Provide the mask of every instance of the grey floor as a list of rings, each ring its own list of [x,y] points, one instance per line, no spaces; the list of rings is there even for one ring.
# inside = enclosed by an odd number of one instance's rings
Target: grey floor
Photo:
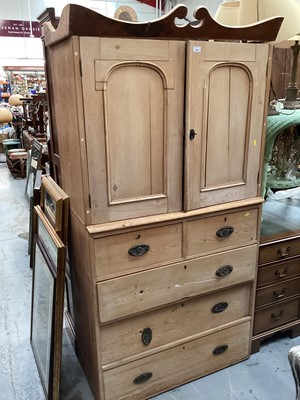
[[[29,338],[30,326],[31,285],[32,273],[29,267],[29,257],[27,253],[28,243],[28,230],[29,208],[27,200],[24,195],[25,187],[25,180],[19,179],[14,179],[7,168],[6,163],[1,162],[0,167],[0,400],[43,400],[44,396],[32,352]],[[295,385],[287,358],[287,354],[290,348],[300,344],[300,338],[293,339],[283,336],[264,343],[261,347],[260,352],[252,356],[247,360],[218,372],[155,397],[151,400],[295,400]],[[74,353],[67,334],[64,329],[62,369],[61,400],[92,400],[93,397]]]

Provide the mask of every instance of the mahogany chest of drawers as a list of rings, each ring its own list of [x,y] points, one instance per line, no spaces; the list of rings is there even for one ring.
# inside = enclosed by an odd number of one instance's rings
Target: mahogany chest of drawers
[[[259,251],[259,259],[254,322],[252,352],[257,352],[262,341],[277,332],[291,331],[291,337],[297,337],[300,333],[300,238],[296,236],[271,241],[261,244]]]

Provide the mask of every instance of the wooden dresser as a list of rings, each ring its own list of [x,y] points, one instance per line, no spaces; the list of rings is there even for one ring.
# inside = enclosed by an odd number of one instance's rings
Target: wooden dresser
[[[261,341],[279,331],[292,331],[292,337],[297,337],[300,333],[300,238],[299,235],[293,238],[273,241],[260,245],[258,274],[256,298],[255,315],[253,335],[253,352],[258,352]]]
[[[228,29],[215,24],[205,9],[195,15],[205,23],[197,27],[177,28],[173,22],[175,17],[183,18],[187,8],[178,5],[163,22],[133,24],[111,20],[82,7],[70,5],[64,9],[57,31],[48,23],[44,24],[45,50],[51,114],[52,136],[58,140],[62,186],[70,197],[71,212],[70,241],[70,262],[73,290],[77,354],[97,400],[144,399],[242,360],[250,356],[261,213],[260,180],[261,151],[264,140],[264,107],[269,75],[269,45],[260,44],[200,41],[195,37],[218,39],[228,37]],[[277,34],[282,19],[277,18],[268,22],[267,33]],[[234,32],[253,41],[253,31],[242,28]]]

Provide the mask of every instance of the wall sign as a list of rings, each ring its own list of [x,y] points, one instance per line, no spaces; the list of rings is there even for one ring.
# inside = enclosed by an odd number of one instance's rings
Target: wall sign
[[[28,37],[41,38],[41,29],[38,21],[32,21],[30,27],[30,21],[14,20],[0,20],[0,36],[11,37]]]

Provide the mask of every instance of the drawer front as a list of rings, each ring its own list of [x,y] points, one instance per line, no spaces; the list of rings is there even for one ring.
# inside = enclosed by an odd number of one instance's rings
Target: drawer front
[[[216,251],[220,252],[227,248],[236,247],[241,245],[254,243],[257,239],[258,209],[252,209],[233,213],[224,214],[217,216],[199,219],[187,222],[187,256],[193,256]]]
[[[292,260],[286,261],[277,262],[276,264],[265,267],[258,267],[258,274],[257,285],[259,286],[267,284],[275,283],[276,282],[280,282],[286,279],[291,278],[300,274],[300,257]]]
[[[297,237],[297,239],[293,239],[274,244],[266,245],[260,247],[259,256],[259,264],[263,264],[274,261],[279,260],[283,260],[295,256],[300,255],[300,241]]]
[[[265,288],[258,289],[256,293],[256,308],[261,306],[280,301],[287,298],[294,296],[300,293],[300,278],[297,279],[289,280],[276,285],[269,286]]]
[[[103,365],[108,364],[131,356],[140,354],[146,351],[198,334],[202,332],[245,317],[250,316],[250,302],[252,290],[252,284],[247,284],[241,286],[235,287],[201,297],[181,303],[174,304],[165,308],[154,311],[116,322],[112,324],[102,326],[100,334],[101,348],[101,359]]]
[[[155,394],[225,367],[246,358],[249,354],[250,328],[250,322],[235,326],[184,344],[176,346],[172,348],[104,372],[103,377],[104,381],[105,397],[106,400],[117,400],[121,399],[140,400],[146,399]]]
[[[255,312],[254,323],[254,335],[258,333],[273,329],[286,323],[288,323],[298,319],[299,317],[299,299],[295,299],[283,303],[271,306],[261,310]]]
[[[104,278],[114,274],[120,274],[141,269],[145,269],[155,265],[182,259],[182,224],[174,224],[161,227],[141,230],[100,238],[94,240],[96,269],[96,275],[98,279]]]
[[[97,284],[100,323],[110,321],[177,301],[181,301],[205,293],[255,279],[257,253],[258,245],[252,245],[237,250],[233,250],[214,255],[203,257],[183,263],[175,264],[101,282]]]

